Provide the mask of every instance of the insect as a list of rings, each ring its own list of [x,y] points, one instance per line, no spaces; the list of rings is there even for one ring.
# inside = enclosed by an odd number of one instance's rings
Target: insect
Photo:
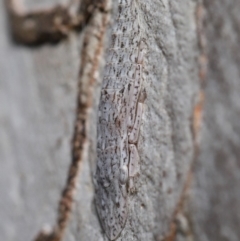
[[[113,27],[111,44],[107,51],[107,56],[100,99],[99,110],[99,114],[97,126],[97,165],[94,179],[96,194],[96,206],[102,227],[110,240],[114,240],[118,237],[125,225],[128,214],[128,195],[134,191],[134,177],[140,173],[140,160],[137,147],[143,109],[143,102],[141,97],[142,75],[142,64],[146,49],[140,29],[138,11],[135,0],[118,0],[118,15]]]

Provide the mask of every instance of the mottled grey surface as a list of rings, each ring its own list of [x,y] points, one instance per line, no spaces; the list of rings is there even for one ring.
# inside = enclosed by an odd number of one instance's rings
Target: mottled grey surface
[[[191,131],[192,114],[196,95],[199,88],[198,81],[196,29],[195,20],[195,1],[186,0],[179,3],[175,1],[159,1],[139,1],[142,13],[142,23],[145,27],[148,47],[148,53],[145,59],[144,76],[144,86],[147,94],[147,98],[144,105],[143,123],[140,131],[139,150],[141,161],[141,173],[137,181],[137,193],[130,196],[129,205],[130,209],[126,225],[118,240],[161,240],[169,231],[171,221],[182,191],[193,157],[193,139]],[[79,189],[77,193],[77,204],[73,213],[74,217],[71,224],[66,240],[107,240],[96,218],[96,212],[92,194],[93,188],[91,177],[86,176],[95,170],[96,155],[93,151],[97,140],[92,136],[89,145],[89,151],[82,163],[79,184]],[[96,105],[92,114],[93,118],[90,123],[92,135],[96,136]],[[117,1],[113,0],[113,6],[116,10]],[[89,158],[93,164],[89,165]]]
[[[58,201],[66,179],[67,170],[70,162],[70,141],[72,137],[73,125],[75,117],[75,110],[77,87],[77,78],[79,66],[79,40],[73,35],[67,40],[57,45],[47,45],[35,48],[24,47],[15,45],[9,37],[5,7],[2,0],[0,6],[0,130],[0,191],[1,195],[0,202],[0,234],[1,240],[10,241],[22,241],[31,240],[45,223],[53,224],[55,220]]]
[[[225,1],[221,0],[206,1],[205,2],[207,15],[206,26],[206,35],[208,40],[209,70],[208,76],[206,80],[204,122],[200,155],[194,167],[195,182],[193,186],[190,212],[192,217],[194,235],[196,240],[203,241],[210,241],[214,240],[223,241],[236,241],[240,240],[240,137],[240,73],[239,69],[240,65],[240,2],[236,0]]]
[[[147,93],[139,146],[139,150],[141,161],[141,172],[138,184],[138,191],[137,195],[132,197],[132,202],[127,227],[123,232],[123,236],[121,240],[126,240],[130,233],[133,240],[161,240],[169,231],[174,212],[180,199],[193,156],[193,143],[191,129],[191,119],[198,83],[196,57],[196,38],[195,13],[195,2],[191,1],[182,1],[180,4],[175,1],[142,1],[143,16],[146,26],[146,37],[149,48],[148,56],[146,62],[145,76],[145,81],[144,85]]]
[[[66,176],[70,160],[70,141],[72,136],[77,89],[77,77],[79,69],[79,38],[73,34],[65,41],[57,45],[47,45],[36,48],[21,47],[13,43],[9,37],[5,8],[1,0],[0,7],[0,172],[0,232],[1,240],[11,241],[18,240],[22,241],[31,240],[44,224],[54,224],[60,195],[66,180]],[[161,240],[169,230],[169,226],[182,191],[193,156],[193,145],[191,129],[191,118],[198,86],[195,13],[195,1],[191,0],[175,1],[139,0],[143,18],[149,50],[145,60],[144,85],[147,95],[145,103],[139,148],[141,160],[141,174],[137,182],[137,194],[130,197],[130,212],[126,226],[118,240]],[[209,73],[206,84],[205,114],[200,155],[194,167],[194,180],[190,194],[190,206],[188,213],[191,223],[180,212],[176,218],[182,233],[177,233],[177,240],[197,240],[202,241],[225,240],[236,241],[240,240],[240,217],[239,200],[240,172],[239,167],[240,147],[240,76],[239,72],[240,58],[239,46],[240,40],[240,4],[238,0],[206,1],[207,15],[207,25],[206,29],[209,51]],[[94,204],[94,189],[92,183],[92,174],[95,169],[95,160],[97,105],[99,97],[100,83],[95,88],[93,108],[89,110],[88,132],[89,136],[81,165],[72,219],[64,240],[99,241],[106,240],[99,223]],[[38,1],[26,0],[27,7],[36,9],[58,1]],[[192,233],[185,239],[184,231]],[[113,0],[115,9],[117,1]]]
[[[79,43],[77,38],[74,34],[67,40],[55,46],[46,45],[38,48],[30,48],[17,46],[10,42],[6,29],[5,7],[1,6],[0,21],[1,34],[0,41],[0,82],[1,86],[0,105],[1,122],[0,155],[1,166],[0,175],[0,189],[3,194],[0,203],[0,214],[1,218],[0,235],[3,240],[31,240],[35,234],[39,231],[44,223],[53,224],[56,216],[56,210],[61,191],[64,185],[70,159],[70,141],[72,134],[77,90],[76,86],[79,67]],[[143,0],[139,1],[142,14],[142,23],[146,29],[146,38],[148,46],[148,51],[144,64],[144,86],[148,97],[145,102],[143,120],[138,148],[141,160],[141,173],[137,181],[137,194],[130,196],[130,211],[126,226],[118,240],[161,240],[169,231],[169,227],[187,176],[193,156],[193,143],[191,129],[191,120],[195,98],[198,88],[197,49],[195,17],[195,1],[191,0],[176,1]],[[95,100],[93,108],[89,110],[88,135],[89,139],[86,143],[83,159],[80,166],[79,178],[72,218],[64,240],[97,241],[106,240],[99,223],[94,204],[94,189],[92,183],[92,174],[95,169],[96,155],[95,151],[96,141],[96,127],[97,105],[99,97],[100,83],[95,88]],[[112,5],[116,8],[118,0],[114,0]]]

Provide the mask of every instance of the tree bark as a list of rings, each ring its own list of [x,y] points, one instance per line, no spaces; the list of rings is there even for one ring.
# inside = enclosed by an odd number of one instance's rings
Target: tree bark
[[[240,209],[238,202],[240,128],[239,123],[239,97],[240,87],[238,66],[240,59],[238,48],[239,42],[239,21],[238,12],[240,5],[237,0],[204,2],[192,0],[175,1],[139,0],[137,2],[147,45],[147,53],[144,60],[143,85],[146,96],[138,146],[140,158],[140,173],[136,183],[136,193],[129,195],[129,212],[126,224],[118,240],[162,240],[166,241],[179,240],[239,240]],[[94,202],[95,191],[92,178],[96,167],[96,145],[98,106],[104,65],[106,55],[105,50],[109,46],[113,21],[116,17],[118,4],[117,0],[103,0],[99,1],[85,1],[84,10],[88,19],[86,23],[81,18],[77,24],[84,23],[79,32],[74,31],[77,23],[69,17],[65,28],[69,28],[64,39],[57,34],[59,42],[54,44],[46,43],[50,38],[41,37],[41,41],[35,36],[33,41],[23,34],[21,40],[35,45],[30,47],[21,45],[12,39],[10,22],[7,16],[7,9],[2,0],[0,4],[0,104],[0,159],[2,168],[0,170],[0,190],[2,194],[0,202],[0,214],[1,218],[0,233],[2,240],[69,240],[93,241],[108,240],[100,224]],[[39,12],[39,8],[53,9],[57,1],[43,2],[40,7],[38,2],[28,0],[24,5]],[[62,32],[62,28],[54,28],[54,33]]]
[[[240,20],[239,16],[240,2],[235,0],[227,1],[208,1],[204,1],[206,12],[206,18],[205,29],[208,45],[209,65],[205,91],[205,103],[201,145],[198,158],[194,167],[194,179],[191,191],[190,214],[192,221],[194,237],[198,240],[204,241],[211,240],[227,240],[236,241],[240,239],[240,232],[239,228],[240,222],[239,189],[240,181],[239,177],[240,149],[240,124],[239,120],[240,114],[240,74],[239,70],[240,62],[239,46],[240,42]]]

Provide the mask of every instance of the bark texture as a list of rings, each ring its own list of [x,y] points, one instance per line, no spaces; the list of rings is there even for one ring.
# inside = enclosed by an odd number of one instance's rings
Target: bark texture
[[[0,235],[2,240],[32,240],[44,224],[53,224],[57,215],[57,208],[61,193],[67,178],[67,171],[69,166],[71,153],[70,143],[73,135],[73,126],[76,112],[77,80],[80,62],[79,47],[81,43],[81,38],[73,33],[67,40],[57,45],[46,45],[34,48],[20,46],[13,42],[10,36],[9,25],[4,1],[0,1],[0,27],[1,31],[0,40],[0,113],[1,117],[0,140],[0,160],[1,164],[0,175],[1,194],[0,209],[1,216]]]
[[[239,14],[240,6],[240,2],[235,0],[227,1],[214,1],[205,1],[206,14],[205,33],[206,31],[209,61],[208,76],[206,80],[205,97],[205,104],[200,153],[194,167],[194,181],[191,193],[191,208],[190,214],[193,221],[193,229],[196,240],[206,241],[215,240],[226,240],[235,241],[240,240],[240,208],[239,204],[240,196],[239,188],[240,184],[240,113],[240,74],[239,70],[240,62],[240,55],[239,51],[240,43],[240,19]]]
[[[203,16],[201,2],[190,0],[177,1],[171,0],[138,0],[139,7],[148,47],[144,64],[143,85],[147,97],[144,103],[144,111],[138,146],[141,162],[141,171],[136,184],[137,192],[130,196],[128,221],[118,240],[130,241],[147,240],[151,241],[194,240],[239,240],[240,210],[238,203],[239,197],[239,178],[240,114],[239,47],[240,19],[238,15],[240,5],[237,0],[230,0],[226,3],[222,0],[205,1],[206,14],[205,31],[202,26]],[[101,86],[101,80],[104,63],[104,49],[110,43],[111,19],[115,18],[118,0],[109,0],[98,1],[90,21],[80,33],[70,33],[68,38],[55,45],[46,44],[36,47],[21,46],[11,40],[5,5],[0,2],[0,108],[0,190],[2,194],[0,202],[0,214],[1,218],[0,235],[2,240],[33,240],[46,223],[57,232],[53,240],[108,241],[99,222],[94,203],[94,189],[92,177],[96,167],[96,134],[97,112]],[[25,4],[29,10],[52,6],[61,1],[33,1],[27,0]],[[206,52],[205,36],[208,44],[209,68],[206,78]],[[201,124],[203,98],[205,103],[204,118]],[[202,123],[202,135],[199,131]]]

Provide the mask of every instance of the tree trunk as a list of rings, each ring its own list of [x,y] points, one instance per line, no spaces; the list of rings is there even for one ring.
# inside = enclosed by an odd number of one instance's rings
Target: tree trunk
[[[204,2],[193,0],[176,1],[172,0],[135,0],[146,45],[146,54],[143,61],[143,79],[142,88],[146,94],[138,144],[140,160],[140,174],[135,181],[136,192],[128,194],[128,216],[126,224],[117,240],[161,240],[165,241],[220,240],[240,241],[240,208],[238,202],[240,127],[240,96],[239,66],[240,21],[238,15],[240,4],[237,0],[221,1],[213,0]],[[14,240],[57,241],[70,240],[93,241],[108,240],[105,234],[95,206],[95,192],[93,178],[96,168],[98,107],[102,82],[108,49],[111,43],[113,25],[118,13],[118,0],[82,1],[80,15],[72,20],[65,9],[69,1],[61,1],[63,7],[59,9],[54,6],[58,1],[39,2],[30,0],[25,2],[28,11],[39,11],[30,16],[36,23],[50,22],[44,27],[40,24],[38,30],[42,33],[28,35],[18,28],[29,16],[12,11],[1,1],[0,6],[0,96],[0,158],[2,167],[0,171],[0,189],[2,194],[0,204],[0,213],[1,217],[0,234],[2,240],[10,241]],[[54,20],[60,10],[65,14],[59,28]],[[58,43],[53,44],[48,42],[57,39]],[[12,40],[11,30],[17,42]],[[73,5],[75,13],[77,7]],[[11,13],[7,17],[7,10]]]

